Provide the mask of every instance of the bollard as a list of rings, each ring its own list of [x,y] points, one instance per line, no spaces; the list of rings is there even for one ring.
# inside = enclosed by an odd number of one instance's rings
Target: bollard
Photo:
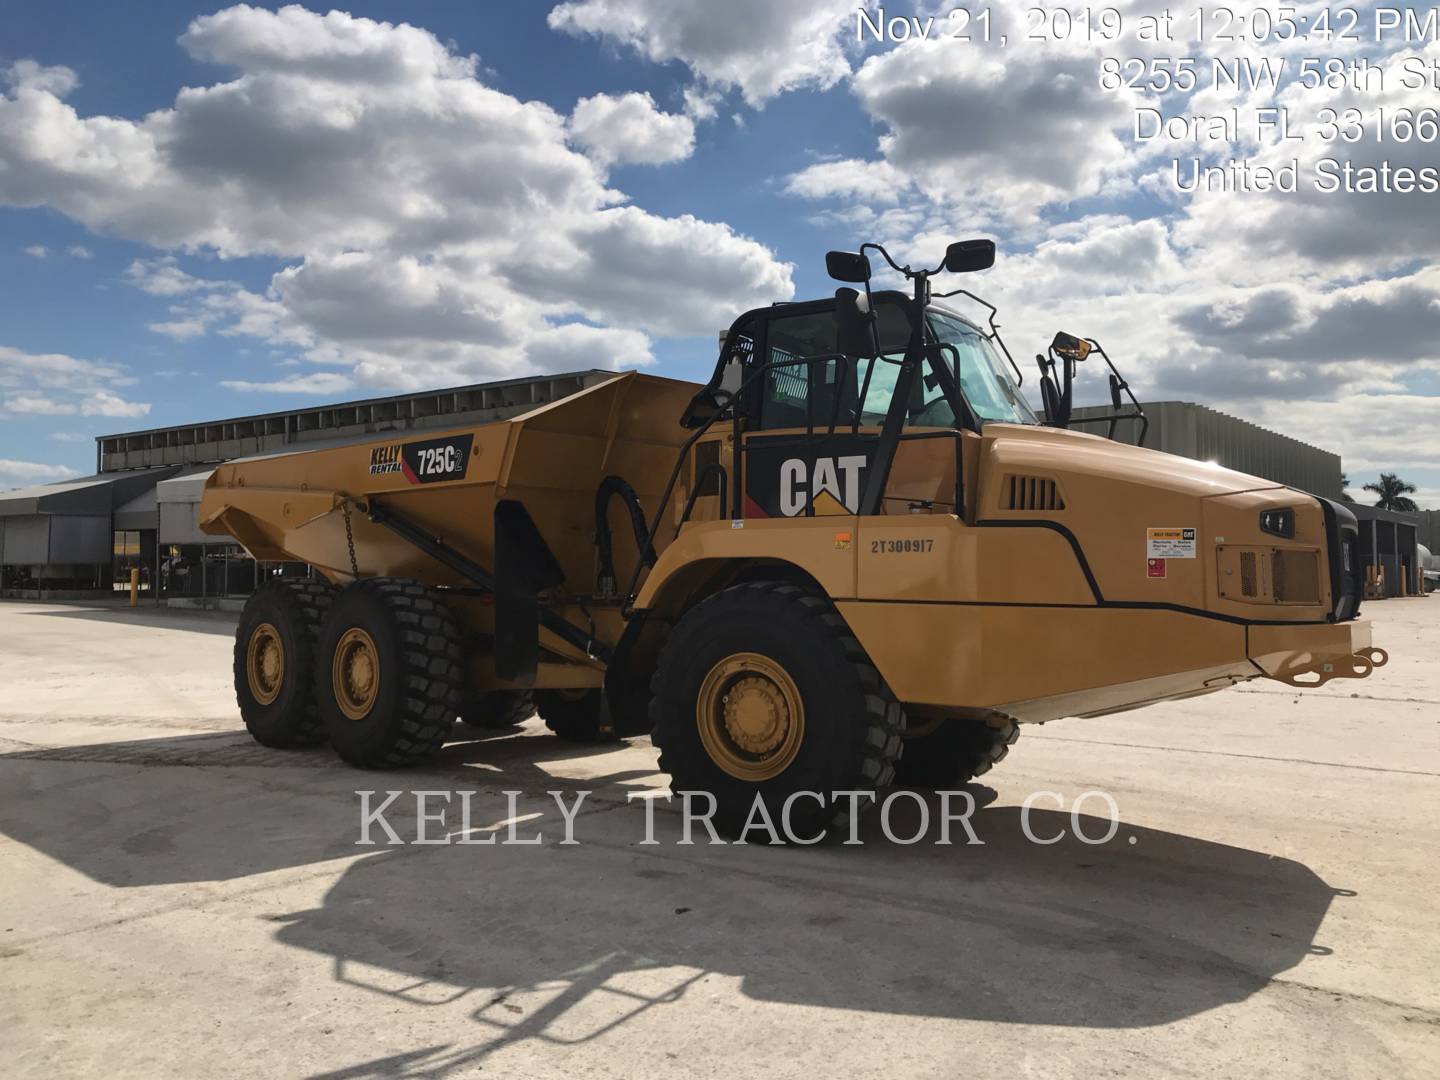
[[[131,608],[138,606],[140,579],[140,571],[138,567],[131,568],[130,575],[129,600]]]

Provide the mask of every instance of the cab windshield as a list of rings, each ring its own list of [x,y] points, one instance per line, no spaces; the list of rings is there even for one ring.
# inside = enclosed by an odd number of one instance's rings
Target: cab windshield
[[[978,420],[1020,424],[1039,425],[1039,420],[1020,391],[1008,364],[989,340],[969,324],[931,308],[926,316],[932,335],[938,343],[954,346],[954,354],[944,349],[946,365],[954,365],[958,353],[958,381],[964,396]]]

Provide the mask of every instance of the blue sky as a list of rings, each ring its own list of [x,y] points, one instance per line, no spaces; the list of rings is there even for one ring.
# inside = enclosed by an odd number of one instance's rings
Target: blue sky
[[[1440,506],[1440,365],[1436,355],[1435,196],[1180,197],[1164,181],[1170,148],[1138,144],[1129,128],[1134,108],[1153,103],[1170,114],[1217,102],[1097,87],[1098,51],[1089,47],[854,43],[855,4],[820,0],[745,0],[725,9],[695,0],[573,0],[562,4],[351,3],[336,11],[174,3],[10,5],[0,43],[0,487],[87,470],[97,434],[536,371],[639,364],[676,377],[703,378],[714,361],[714,333],[747,306],[829,292],[822,252],[877,238],[919,262],[959,235],[995,235],[1002,260],[978,283],[999,302],[1014,352],[1028,357],[1060,327],[1104,340],[1144,397],[1197,399],[1343,453],[1353,481],[1395,468]],[[1244,139],[1202,149],[1207,161],[1293,151]],[[996,4],[996,26],[1018,27],[1022,4]],[[1433,146],[1405,150],[1419,167],[1437,156]],[[1123,3],[1128,19],[1159,4]]]

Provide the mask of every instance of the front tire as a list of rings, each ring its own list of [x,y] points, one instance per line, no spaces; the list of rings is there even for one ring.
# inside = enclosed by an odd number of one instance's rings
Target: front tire
[[[759,798],[783,839],[783,808],[791,795],[790,830],[795,839],[811,839],[838,823],[850,803],[830,793],[853,790],[873,791],[890,784],[904,726],[903,711],[829,599],[788,583],[758,582],[735,586],[707,598],[684,615],[666,640],[652,685],[653,740],[660,750],[660,768],[670,774],[672,792],[707,791],[716,798],[715,826],[726,835],[739,837]],[[796,793],[818,792],[820,799]]]
[[[273,748],[288,749],[315,746],[325,741],[325,732],[316,706],[313,680],[314,652],[322,621],[336,593],[326,582],[297,579],[274,579],[262,585],[246,602],[237,629],[233,660],[233,672],[238,705],[247,729],[258,744]]]
[[[357,767],[383,769],[407,766],[430,756],[444,744],[458,712],[463,685],[461,636],[450,610],[435,592],[416,582],[393,578],[372,578],[354,583],[337,596],[325,620],[315,659],[315,678],[321,718],[334,748],[342,759]]]

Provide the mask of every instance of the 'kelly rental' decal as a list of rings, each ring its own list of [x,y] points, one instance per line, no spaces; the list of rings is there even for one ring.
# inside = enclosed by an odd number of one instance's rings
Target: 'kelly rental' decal
[[[472,433],[414,442],[386,444],[372,448],[369,471],[372,476],[399,472],[412,485],[460,479],[466,475],[473,441]]]

